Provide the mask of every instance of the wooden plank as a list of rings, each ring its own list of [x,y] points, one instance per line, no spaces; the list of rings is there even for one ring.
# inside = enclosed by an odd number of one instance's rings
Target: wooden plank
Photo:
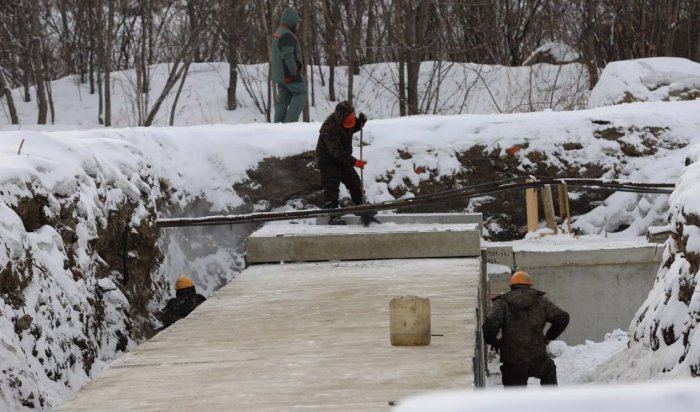
[[[539,226],[538,208],[537,191],[536,187],[530,189],[526,189],[526,201],[527,223],[528,233],[533,232],[537,230]],[[526,179],[526,182],[533,182],[537,180],[533,178],[529,178],[531,179]]]
[[[553,200],[552,195],[551,185],[546,185],[540,189],[542,199],[544,216],[546,221],[547,227],[553,230],[555,234],[558,232],[555,220],[555,216]]]
[[[567,224],[568,233],[572,233],[572,228],[571,224],[570,211],[568,191],[568,186],[566,183],[559,184],[557,188],[561,222],[563,231],[563,225]]]

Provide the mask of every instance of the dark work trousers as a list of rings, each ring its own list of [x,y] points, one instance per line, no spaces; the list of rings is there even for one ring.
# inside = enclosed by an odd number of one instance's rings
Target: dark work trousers
[[[352,200],[355,205],[360,205],[363,203],[362,192],[362,183],[357,173],[352,166],[342,166],[335,163],[325,163],[319,163],[319,168],[321,175],[321,183],[324,193],[325,208],[337,208],[339,205],[339,186],[342,182],[350,193]]]
[[[533,361],[529,363],[517,364],[503,364],[501,367],[503,386],[523,386],[527,385],[528,378],[531,377],[539,378],[541,385],[557,385],[556,365],[552,359],[546,358]]]

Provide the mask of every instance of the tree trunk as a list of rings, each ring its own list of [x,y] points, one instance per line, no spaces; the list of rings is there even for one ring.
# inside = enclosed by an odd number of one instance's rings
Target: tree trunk
[[[182,78],[172,105],[169,123],[170,126],[174,126],[175,116],[177,104],[186,80],[190,65],[189,61],[185,66],[184,72]]]
[[[368,18],[366,40],[366,63],[376,63],[376,58],[377,52],[375,38],[375,33],[377,22],[376,14],[374,10],[375,6],[373,1],[369,1],[367,5],[368,5]]]
[[[328,0],[323,0],[322,4],[326,30],[325,43],[326,52],[328,56],[329,74],[329,101],[333,102],[337,101],[335,89],[335,66],[337,62],[336,45],[337,40],[336,36],[335,23],[334,23],[330,13],[330,6]]]
[[[7,101],[10,117],[11,123],[16,125],[20,123],[19,122],[10,87],[9,87],[4,74],[1,67],[0,69],[0,91],[5,97]]]
[[[313,70],[310,64],[309,51],[311,46],[310,35],[311,30],[310,23],[310,9],[309,0],[303,0],[302,11],[302,18],[306,25],[301,27],[302,31],[303,45],[302,44],[303,60],[303,68],[307,83],[314,87],[311,81],[313,74]],[[307,88],[307,98],[304,106],[302,118],[305,123],[310,121],[308,90]],[[309,72],[311,72],[311,80],[309,77]],[[307,69],[311,67],[311,70]]]
[[[238,40],[236,33],[236,28],[238,25],[236,9],[236,0],[227,0],[228,14],[226,27],[227,33],[227,58],[229,65],[229,85],[227,89],[227,110],[234,110],[237,108],[236,95],[238,72],[237,52],[236,47]]]
[[[265,33],[266,39],[265,43],[267,50],[268,71],[267,82],[267,95],[266,116],[266,120],[268,123],[272,123],[271,114],[271,109],[273,102],[273,95],[271,75],[271,64],[270,66],[272,52],[271,49],[271,41],[268,36],[270,35],[268,20],[271,20],[271,11],[267,10],[265,3],[265,0],[259,0],[260,9],[263,26],[263,32]]]
[[[47,112],[48,108],[45,87],[45,82],[42,61],[41,40],[42,38],[39,17],[40,12],[38,2],[31,2],[32,6],[31,15],[31,24],[33,64],[34,79],[38,102],[38,124],[47,124]]]
[[[104,114],[104,121],[105,127],[111,127],[111,80],[112,56],[114,29],[114,15],[115,13],[113,1],[107,1],[108,4],[105,49],[103,52],[104,58],[104,66],[103,70],[104,76],[104,99],[105,103]]]
[[[399,76],[398,95],[400,116],[406,116],[406,103],[405,99],[406,93],[405,68],[406,64],[406,52],[404,48],[399,47],[398,52],[398,78]],[[398,29],[399,23],[403,14],[402,1],[395,1],[396,9],[394,29],[395,27],[395,41],[400,43],[400,30]]]

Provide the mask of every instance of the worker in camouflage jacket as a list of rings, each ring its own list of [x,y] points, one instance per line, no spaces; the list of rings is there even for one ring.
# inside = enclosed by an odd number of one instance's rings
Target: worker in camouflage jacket
[[[184,318],[192,312],[197,307],[207,299],[200,294],[196,293],[196,289],[191,279],[186,276],[180,276],[177,280],[175,285],[176,293],[176,297],[169,300],[162,312],[161,318],[163,326],[161,330],[168,327],[177,321]]]
[[[356,119],[354,107],[346,100],[337,104],[334,112],[328,116],[321,127],[316,149],[317,161],[321,176],[321,183],[324,194],[325,208],[339,208],[339,186],[341,181],[350,193],[354,205],[363,205],[363,197],[361,180],[354,168],[364,169],[366,161],[353,157],[353,134],[361,129],[367,121],[367,117],[361,112]],[[329,224],[345,224],[344,220],[337,215],[330,218]]]
[[[277,84],[277,96],[274,106],[274,122],[297,122],[307,100],[307,84],[304,74],[304,64],[301,47],[296,34],[299,18],[298,12],[294,9],[288,8],[282,14],[279,27],[272,36],[271,45],[271,79]]]
[[[529,377],[539,378],[542,385],[557,385],[556,366],[547,354],[547,346],[550,341],[556,339],[565,329],[569,322],[569,314],[544,297],[545,293],[533,288],[532,278],[526,272],[516,272],[510,279],[510,291],[495,298],[492,307],[488,310],[483,329],[485,343],[491,345],[496,352],[500,351],[502,382],[504,386],[526,385]],[[546,322],[552,324],[544,334]],[[499,330],[503,336],[498,338]]]

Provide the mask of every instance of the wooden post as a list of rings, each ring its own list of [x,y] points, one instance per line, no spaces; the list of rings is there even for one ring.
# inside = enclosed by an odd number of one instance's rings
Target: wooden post
[[[568,186],[565,182],[561,184],[560,183],[557,190],[560,212],[560,216],[562,225],[567,224],[568,233],[572,233],[572,229],[570,216],[570,212],[568,192]]]
[[[557,234],[558,232],[555,220],[555,215],[552,194],[551,185],[547,185],[542,187],[540,191],[543,205],[543,210],[544,216],[546,220],[547,227],[553,230],[554,234]]]
[[[526,190],[526,199],[527,221],[527,227],[528,233],[533,232],[537,230],[539,226],[537,195],[537,188],[530,188]],[[530,178],[525,180],[528,182],[534,182],[537,180],[534,178]]]

